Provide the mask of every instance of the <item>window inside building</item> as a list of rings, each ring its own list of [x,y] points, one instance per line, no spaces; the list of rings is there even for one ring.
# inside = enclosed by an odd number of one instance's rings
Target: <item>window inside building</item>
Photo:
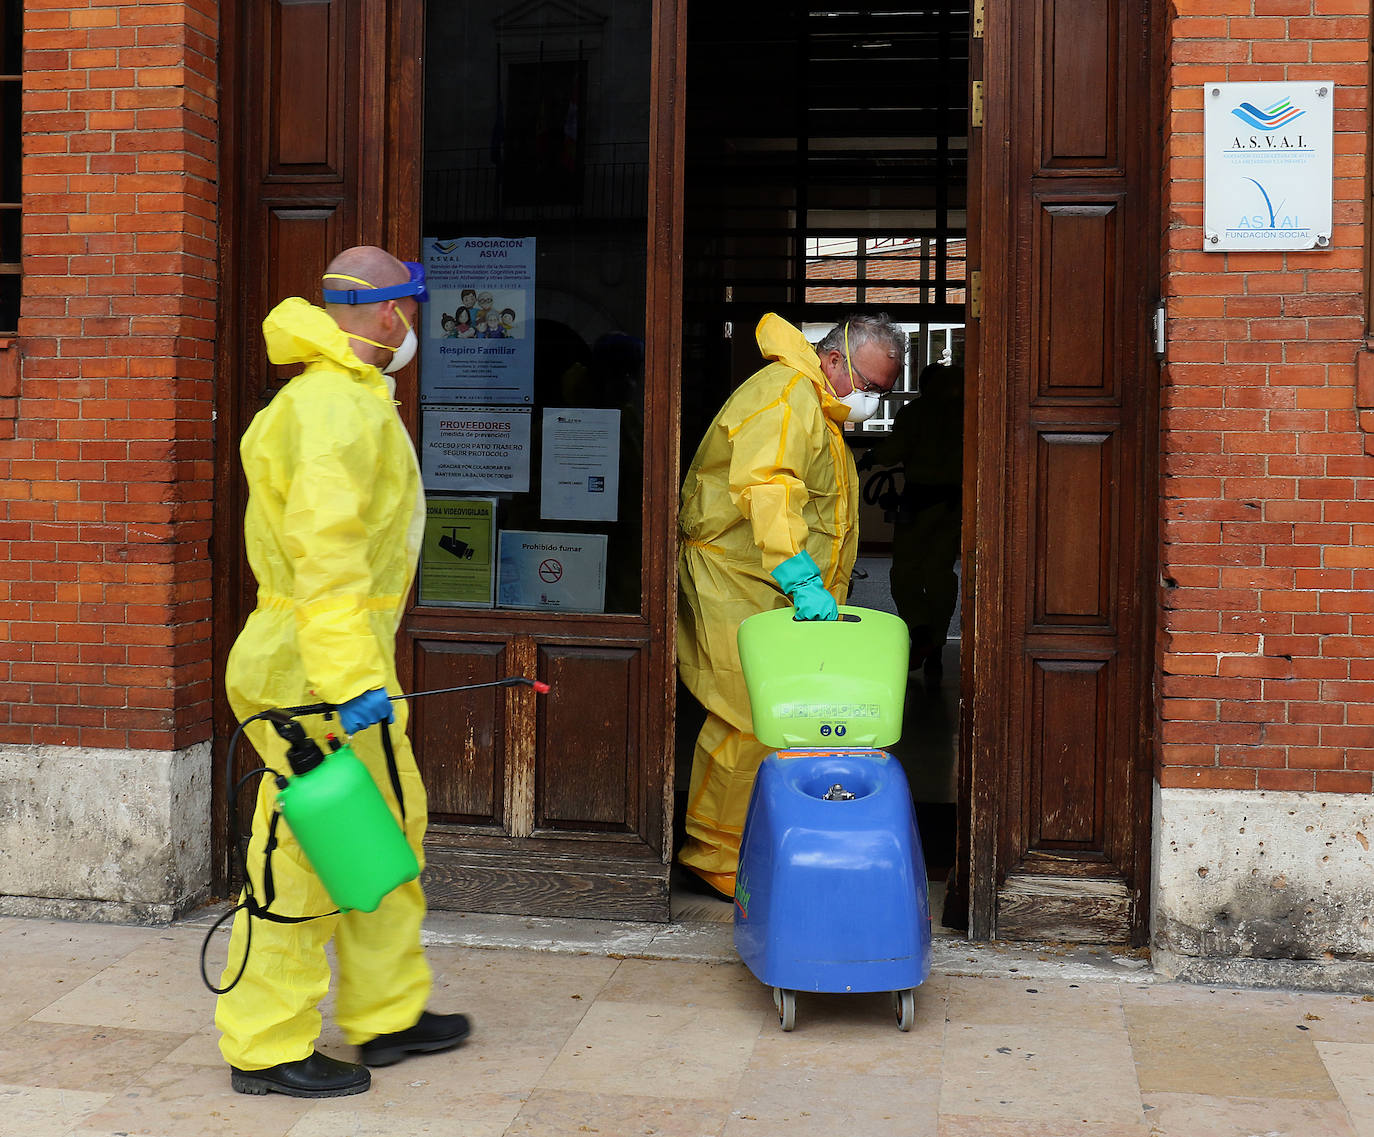
[[[907,371],[876,417],[847,431],[856,440],[888,433],[897,414],[917,393],[920,372],[948,352],[961,365],[967,275],[968,57],[969,7],[955,2],[917,10],[903,4],[870,4],[861,10],[805,5],[788,6],[786,15],[757,25],[737,20],[725,0],[695,0],[689,8],[692,50],[688,56],[687,189],[683,433],[683,466],[728,391],[760,365],[753,332],[760,315],[773,310],[805,330],[812,341],[854,311],[883,312],[906,330],[910,341]]]
[[[613,0],[591,7],[516,6],[496,18],[483,6],[429,3],[426,18],[423,247],[431,297],[421,334],[419,448],[430,512],[419,584],[420,604],[559,612],[640,612],[644,332],[647,256],[651,4]]]

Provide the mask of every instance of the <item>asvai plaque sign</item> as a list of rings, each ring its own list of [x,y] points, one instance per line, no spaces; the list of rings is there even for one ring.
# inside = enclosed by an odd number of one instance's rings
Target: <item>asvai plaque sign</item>
[[[1290,82],[1210,83],[1204,86],[1205,148],[1204,250],[1212,251],[1298,250],[1330,247],[1332,227],[1332,178],[1334,82],[1306,80]]]

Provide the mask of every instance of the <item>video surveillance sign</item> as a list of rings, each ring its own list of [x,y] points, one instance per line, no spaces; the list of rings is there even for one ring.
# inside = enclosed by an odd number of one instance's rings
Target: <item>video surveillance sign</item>
[[[1333,200],[1333,109],[1335,90],[1334,82],[1308,80],[1291,82],[1211,83],[1204,86],[1205,169],[1204,246],[1205,251],[1302,250],[1331,247]]]

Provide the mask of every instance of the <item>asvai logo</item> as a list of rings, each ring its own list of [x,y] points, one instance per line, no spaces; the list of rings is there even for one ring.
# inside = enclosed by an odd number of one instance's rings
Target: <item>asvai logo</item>
[[[1302,134],[1276,133],[1307,112],[1294,106],[1290,99],[1284,98],[1272,104],[1269,108],[1262,110],[1249,102],[1242,102],[1230,112],[1251,128],[1263,133],[1244,136],[1238,135],[1233,136],[1231,151],[1300,151],[1308,149]]]
[[[455,240],[453,241],[439,241],[437,240],[432,243],[432,248],[439,253],[450,253],[459,247],[459,242]]]
[[[1231,112],[1252,128],[1267,132],[1275,131],[1307,112],[1292,105],[1291,99],[1284,98],[1262,111],[1249,102],[1243,102]]]
[[[1285,214],[1281,212],[1286,200],[1280,201],[1276,206],[1272,201],[1269,193],[1261,183],[1253,178],[1244,179],[1255,186],[1263,202],[1264,211],[1251,214],[1242,214],[1233,229],[1238,230],[1300,230],[1305,228],[1296,214]]]

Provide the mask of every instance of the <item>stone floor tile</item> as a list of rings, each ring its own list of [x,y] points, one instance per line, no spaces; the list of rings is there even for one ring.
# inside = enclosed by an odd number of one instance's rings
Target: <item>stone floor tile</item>
[[[185,1042],[185,1034],[29,1021],[0,1034],[0,1069],[7,1084],[111,1094],[123,1089]]]
[[[636,1095],[614,1095],[542,1089],[534,1093],[506,1132],[505,1137],[566,1137],[583,1134],[622,1135],[644,1135],[648,1137],[713,1137],[721,1132],[730,1106],[723,1100],[667,1099]]]
[[[1123,1003],[1175,1007],[1201,1007],[1244,1012],[1286,1012],[1305,1000],[1326,997],[1317,993],[1264,989],[1209,986],[1186,982],[1155,982],[1122,988]]]
[[[1070,1123],[1105,1122],[1128,1126],[1140,1116],[1140,1100],[1134,1064],[1125,1031],[1088,1030],[1021,1024],[985,1025],[960,1024],[951,1020],[946,1034],[943,1081],[940,1102],[940,1114]]]
[[[83,982],[99,971],[101,967],[76,968],[55,964],[51,966],[29,963],[11,966],[6,959],[0,986],[0,1032],[25,1021],[76,988]],[[5,958],[0,951],[0,960]]]
[[[18,917],[0,917],[0,953],[8,965],[40,963],[46,966],[63,965],[103,967],[148,942],[150,934],[163,934],[162,929],[155,933],[144,927]]]
[[[0,958],[4,965],[4,982],[0,984],[0,1031],[21,1022],[53,1003],[148,941],[149,929],[8,917],[0,917]]]
[[[1340,1101],[1287,1098],[1245,1098],[1176,1093],[1146,1093],[1144,1097],[1150,1137],[1356,1137]]]
[[[438,1137],[503,1137],[525,1101],[524,1095],[513,1093],[483,1093],[463,1092],[461,1086],[450,1085],[445,1093],[428,1092],[440,1087],[426,1078],[416,1076],[417,1071],[406,1064],[373,1072],[373,1086],[366,1094],[312,1103],[311,1109],[288,1130],[288,1137],[406,1137],[430,1133]],[[394,1076],[380,1076],[395,1070]]]
[[[750,1068],[761,1071],[803,1071],[849,1075],[865,1074],[887,1077],[939,1077],[947,1018],[944,986],[937,977],[916,990],[916,1017],[911,1032],[897,1031],[889,992],[847,995],[803,993],[797,994],[796,1027],[791,1033],[779,1029],[769,995],[767,1020],[754,1049]]]
[[[1295,1009],[1301,1013],[1303,1023],[1307,1026],[1314,1041],[1363,1043],[1374,1040],[1374,996],[1317,994],[1313,993],[1295,993]]]
[[[848,1133],[865,1137],[936,1137],[940,1084],[937,1078],[880,1077],[857,1075],[847,1072],[752,1070],[742,1079],[723,1131],[725,1137],[839,1137]]]
[[[219,1033],[213,1026],[208,1026],[186,1038],[184,1042],[166,1056],[166,1061],[177,1064],[218,1067],[222,1068],[225,1064],[218,1047]],[[328,1047],[322,1045],[319,1048],[330,1054]]]
[[[953,1024],[991,1025],[1002,1024],[1032,1024],[1049,1027],[1120,1031],[1124,1025],[1119,984],[1106,983],[1078,983],[1055,980],[1024,980],[989,978],[951,977],[948,981],[948,1017]]]
[[[257,1096],[232,1092],[227,1074],[204,1067],[178,1065],[164,1062],[155,1067],[141,1080],[108,1099],[81,1122],[80,1137],[113,1134],[138,1135],[142,1137],[248,1137],[283,1137],[315,1103],[275,1094]]]
[[[1315,1046],[1347,1112],[1356,1137],[1374,1137],[1374,1043],[1319,1042]]]
[[[747,1064],[761,1029],[767,1024],[764,1016],[756,1011],[609,1002],[593,1004],[537,1088],[675,1099],[729,1099]]]
[[[26,1137],[64,1137],[108,1101],[108,1094],[64,1089],[9,1085],[0,1083],[0,1118],[3,1122],[0,1132]]]
[[[453,1061],[473,1092],[528,1095],[539,1083],[571,1038],[620,961],[603,957],[552,956],[547,954],[476,949],[432,949],[428,954],[435,973],[435,986],[429,1005],[438,1012],[460,1011],[468,1015],[473,1028],[467,1044],[453,1054],[435,1056],[434,1061]],[[341,1057],[352,1055],[347,1047],[328,1051]],[[332,1036],[328,1028],[320,1041],[323,1049]]]
[[[955,1115],[942,1115],[939,1122],[938,1137],[1152,1137],[1145,1118],[1112,1122],[1092,1122],[1025,1120]]]
[[[664,1002],[679,1006],[697,1006],[727,1009],[772,1010],[771,989],[760,983],[742,963],[730,964],[681,963],[665,969],[660,962],[638,959],[625,959],[619,964],[598,997],[606,1001],[643,1003]]]
[[[197,936],[161,931],[32,1016],[42,1021],[190,1033],[197,1031],[213,1018],[214,996],[204,986],[199,975],[199,945]]]
[[[1135,1053],[1141,1093],[1195,1094],[1213,1097],[1333,1099],[1337,1096],[1299,1011],[1287,1006],[1250,1006],[1221,1001],[1188,1005],[1150,1005],[1127,1001],[1125,1011],[1128,1032]]]

